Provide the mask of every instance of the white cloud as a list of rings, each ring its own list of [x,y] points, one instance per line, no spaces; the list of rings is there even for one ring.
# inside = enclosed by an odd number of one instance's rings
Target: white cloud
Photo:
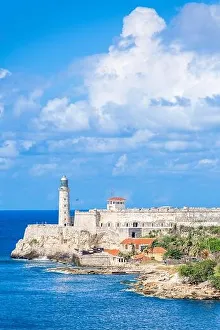
[[[183,151],[188,149],[192,150],[193,149],[200,149],[202,147],[200,143],[192,141],[168,141],[164,143],[164,148],[168,151],[172,151],[170,152],[177,151]]]
[[[30,173],[31,175],[36,176],[41,176],[47,173],[57,169],[57,164],[53,163],[48,163],[50,164],[36,164],[31,168]]]
[[[183,45],[186,49],[194,49],[198,52],[199,51],[211,52],[220,50],[220,44],[215,40],[218,40],[220,31],[220,5],[208,5],[204,3],[189,3],[184,6],[172,23],[170,29],[168,32],[168,37],[176,40]]]
[[[136,159],[136,157],[131,158],[128,158],[127,154],[123,154],[123,155],[119,157],[115,164],[113,168],[112,173],[113,176],[128,175],[140,174],[140,171],[144,169],[145,169],[148,164],[148,160],[146,159]]]
[[[0,79],[3,79],[7,76],[11,75],[10,71],[6,70],[7,69],[0,68]]]
[[[19,154],[17,149],[17,145],[16,141],[8,140],[6,141],[1,145],[0,146],[0,157],[4,157],[11,158],[15,157]]]
[[[9,159],[0,157],[0,170],[5,170],[9,169],[12,165],[12,161]]]
[[[3,115],[4,111],[4,106],[1,102],[0,104],[0,117]]]
[[[51,126],[61,131],[77,131],[86,130],[90,128],[89,122],[89,118],[88,107],[86,103],[82,102],[70,103],[69,99],[65,97],[61,99],[57,98],[48,101],[46,106],[42,110],[38,122],[41,128],[45,128]]]
[[[201,159],[200,161],[199,159],[198,166],[201,167],[205,167],[203,166],[208,167],[212,167],[217,165],[218,161],[218,159]]]
[[[220,124],[220,118],[216,109],[206,104],[205,98],[220,94],[220,58],[219,54],[211,55],[198,53],[194,51],[181,50],[181,45],[177,45],[176,40],[171,40],[169,44],[164,45],[163,34],[158,33],[169,28],[153,9],[139,7],[124,19],[121,37],[117,44],[110,46],[108,53],[96,56],[90,70],[85,75],[85,85],[88,91],[90,106],[96,116],[99,130],[110,131],[124,131],[134,129],[149,129],[155,132],[171,129],[185,129],[196,130]],[[154,100],[164,100],[165,102],[155,104]]]
[[[14,113],[18,116],[22,114],[23,112],[28,111],[33,111],[39,109],[40,109],[39,99],[43,94],[43,90],[37,89],[36,89],[27,96],[22,95],[18,97],[18,98],[14,105]]]
[[[34,146],[36,142],[35,142],[31,140],[22,140],[24,141],[20,141],[20,143],[21,147],[25,149],[25,150],[29,150],[30,149]]]
[[[125,172],[125,170],[128,160],[128,158],[126,154],[125,154],[121,156],[120,156],[115,165],[112,172],[113,175],[117,175],[121,174]]]
[[[82,136],[77,138],[61,140],[57,141],[49,141],[48,146],[50,151],[58,151],[63,152],[61,151],[70,150],[97,153],[109,153],[114,152],[129,151],[134,150],[138,148],[144,147],[148,145],[148,141],[154,136],[150,131],[146,130],[141,130],[136,132],[132,136],[128,137],[84,137]]]

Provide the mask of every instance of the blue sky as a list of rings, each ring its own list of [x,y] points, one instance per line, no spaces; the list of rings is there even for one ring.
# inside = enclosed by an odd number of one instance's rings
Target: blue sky
[[[181,206],[220,206],[220,188],[220,41],[220,1],[175,1],[113,0],[108,2],[83,0],[77,3],[71,0],[59,1],[47,1],[9,0],[1,4],[0,41],[0,209],[57,209],[59,179],[64,174],[70,178],[72,208],[104,207],[106,198],[112,194],[124,196],[128,199],[128,205],[142,207],[166,205]]]

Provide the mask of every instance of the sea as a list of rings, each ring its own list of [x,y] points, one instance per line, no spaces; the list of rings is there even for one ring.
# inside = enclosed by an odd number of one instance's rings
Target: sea
[[[162,330],[172,329],[177,330],[185,329],[202,330],[220,330],[220,302],[212,301],[196,301],[150,298],[128,291],[124,282],[135,280],[134,276],[126,275],[113,275],[109,276],[101,275],[69,275],[47,272],[47,268],[57,266],[45,260],[28,261],[10,260],[10,254],[16,243],[23,235],[26,226],[30,223],[57,223],[58,216],[57,211],[0,211],[0,330],[6,329],[11,330],[29,330],[33,329],[40,330],[133,330],[155,329]]]

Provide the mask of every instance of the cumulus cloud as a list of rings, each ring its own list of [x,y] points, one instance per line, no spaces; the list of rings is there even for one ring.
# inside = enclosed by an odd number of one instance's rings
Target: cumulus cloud
[[[204,128],[208,125],[220,124],[218,112],[204,99],[220,94],[220,69],[219,64],[220,58],[218,54],[212,55],[202,54],[192,50],[184,50],[174,37],[167,45],[160,31],[169,30],[165,22],[154,10],[139,7],[124,19],[124,24],[119,41],[110,47],[108,53],[96,57],[90,71],[85,74],[85,84],[88,91],[89,101],[92,109],[96,109],[95,113],[99,124],[99,129],[117,131],[121,131],[133,129],[149,129],[154,131],[172,129],[198,130]]]
[[[61,99],[57,98],[48,101],[46,106],[42,109],[39,120],[38,119],[38,124],[41,128],[45,128],[52,125],[55,128],[61,131],[78,131],[85,130],[89,129],[89,118],[87,110],[87,104],[84,102],[80,102],[72,103],[65,97]]]
[[[182,8],[171,24],[167,25],[164,19],[153,9],[142,7],[138,7],[123,19],[122,30],[117,42],[109,46],[108,52],[85,59],[82,70],[83,90],[87,92],[87,97],[74,103],[66,97],[52,99],[43,107],[38,120],[39,127],[43,129],[50,127],[62,131],[73,132],[91,130],[99,134],[125,134],[141,130],[148,130],[155,134],[170,131],[198,131],[220,126],[220,118],[218,100],[220,93],[220,54],[216,52],[211,54],[198,51],[197,47],[184,47],[185,39],[198,40],[209,49],[208,39],[215,39],[210,37],[220,25],[220,5],[211,6],[200,4],[189,4]],[[202,39],[205,35],[202,30],[207,30],[206,42]],[[181,33],[177,31],[184,31],[184,38]],[[204,21],[209,23],[203,25]]]
[[[202,3],[190,3],[185,5],[179,13],[173,20],[169,29],[166,36],[169,39],[175,40],[179,43],[186,49],[190,49],[195,50],[198,52],[204,52],[208,53],[215,52],[219,52],[220,48],[220,44],[216,41],[219,39],[220,27],[220,5],[209,5]]]
[[[71,85],[72,94],[61,90],[61,94],[44,100],[44,104],[36,115],[34,128],[42,130],[43,138],[39,137],[35,147],[38,153],[81,153],[110,154],[114,159],[110,171],[114,175],[134,172],[132,153],[142,154],[135,168],[144,167],[149,153],[155,158],[161,155],[160,164],[166,162],[172,154],[177,154],[184,158],[187,152],[195,155],[193,162],[188,159],[183,159],[176,163],[166,163],[170,171],[184,171],[194,168],[209,166],[204,162],[213,157],[209,149],[219,148],[220,140],[217,136],[220,125],[220,53],[215,36],[219,34],[219,19],[220,5],[211,6],[199,4],[189,4],[180,10],[177,16],[168,24],[154,9],[138,7],[124,18],[121,33],[105,54],[98,54],[80,61],[81,78],[83,82],[80,88],[83,92],[76,95]],[[21,114],[28,108],[37,109],[40,97],[36,92],[19,98],[14,109],[16,114]],[[33,175],[43,175],[52,164],[36,164],[31,171]],[[26,143],[20,142],[19,149],[28,150],[33,146],[32,136],[28,136]],[[74,75],[73,85],[76,80]]]
[[[39,109],[40,109],[39,99],[43,94],[43,90],[39,89],[36,89],[27,96],[22,95],[20,96],[19,96],[14,105],[14,113],[18,116],[22,114],[23,112],[28,111],[33,111]]]

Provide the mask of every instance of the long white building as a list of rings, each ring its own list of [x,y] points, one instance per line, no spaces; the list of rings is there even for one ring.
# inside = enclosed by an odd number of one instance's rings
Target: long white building
[[[95,234],[108,231],[119,233],[120,238],[135,237],[141,237],[153,230],[167,230],[172,228],[175,224],[187,226],[213,226],[220,225],[220,208],[192,208],[187,207],[181,208],[166,207],[152,208],[134,208],[132,209],[126,208],[126,200],[121,197],[112,197],[108,199],[106,209],[92,209],[88,211],[75,211],[74,217],[70,217],[69,208],[69,192],[68,181],[66,177],[62,177],[61,182],[59,201],[59,226],[74,226],[77,231],[85,230]]]

